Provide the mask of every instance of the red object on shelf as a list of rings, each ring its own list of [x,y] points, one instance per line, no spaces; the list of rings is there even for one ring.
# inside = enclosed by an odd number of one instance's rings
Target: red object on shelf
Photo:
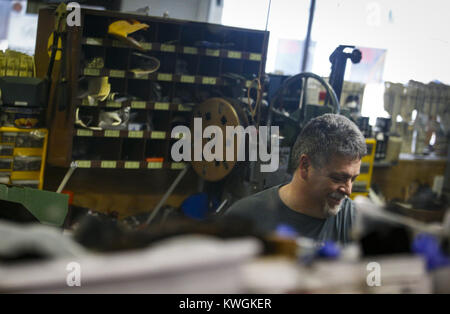
[[[69,206],[72,205],[74,196],[74,193],[72,191],[68,190],[63,190],[62,189],[61,194],[67,194],[69,197],[68,202]]]
[[[325,100],[326,95],[326,91],[320,91],[319,96],[319,100]]]
[[[146,162],[164,162],[164,158],[157,158],[153,157],[155,158],[146,158]]]
[[[325,103],[325,100],[327,92],[325,91],[320,91],[319,96],[319,104],[322,105]]]

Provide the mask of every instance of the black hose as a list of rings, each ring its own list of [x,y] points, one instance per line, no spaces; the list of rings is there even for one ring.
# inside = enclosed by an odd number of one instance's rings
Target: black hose
[[[272,124],[272,120],[273,108],[274,105],[279,99],[283,94],[286,89],[292,84],[301,80],[304,78],[313,78],[319,81],[326,89],[328,94],[331,98],[333,113],[338,114],[340,113],[340,104],[335,92],[329,83],[324,80],[323,78],[316,74],[309,72],[303,72],[290,77],[285,80],[281,86],[277,91],[272,99],[269,104],[268,111],[267,125],[269,133],[270,132],[270,128]],[[305,111],[307,106],[302,106],[302,113],[306,114]],[[307,86],[302,86],[302,88],[307,88]]]

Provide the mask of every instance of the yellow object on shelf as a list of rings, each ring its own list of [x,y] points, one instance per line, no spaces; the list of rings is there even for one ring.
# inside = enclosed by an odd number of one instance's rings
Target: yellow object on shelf
[[[35,77],[35,68],[34,57],[14,50],[8,49],[4,52],[0,50],[0,77],[5,76]]]
[[[0,156],[0,183],[4,183],[18,185],[43,189],[44,174],[48,139],[48,129],[23,129],[11,127],[0,127],[0,144],[3,156]],[[9,155],[4,155],[6,153]]]
[[[115,36],[116,38],[141,50],[143,50],[142,45],[137,41],[134,38],[128,37],[128,35],[140,30],[149,28],[149,25],[145,24],[146,23],[141,23],[135,20],[128,21],[126,20],[119,20],[112,23],[108,26],[108,34]]]
[[[367,196],[371,185],[371,182],[375,157],[376,144],[376,140],[372,138],[366,139],[367,151],[367,155],[361,159],[361,166],[360,175],[358,176],[353,184],[353,192],[350,196],[351,199],[353,199],[357,196],[361,195],[363,196]]]

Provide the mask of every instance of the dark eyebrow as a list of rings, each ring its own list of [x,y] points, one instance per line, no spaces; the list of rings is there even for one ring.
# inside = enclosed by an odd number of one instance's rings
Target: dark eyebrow
[[[350,174],[343,172],[333,172],[329,174],[331,175],[329,176],[332,176],[344,178],[346,179],[351,178],[356,178],[360,173],[356,174],[358,175],[352,176]]]

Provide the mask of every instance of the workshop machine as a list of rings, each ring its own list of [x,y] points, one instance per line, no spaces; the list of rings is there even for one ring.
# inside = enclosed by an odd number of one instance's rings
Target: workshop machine
[[[307,72],[298,74],[285,79],[271,95],[270,99],[263,98],[271,83],[268,77],[264,77],[260,74],[259,78],[252,81],[252,85],[248,88],[236,89],[235,98],[223,98],[217,97],[208,99],[193,109],[193,118],[201,118],[203,130],[210,126],[218,126],[226,135],[226,126],[234,127],[241,126],[245,128],[252,125],[256,127],[264,125],[270,130],[275,125],[280,127],[280,134],[270,134],[269,139],[273,136],[277,136],[280,144],[280,166],[276,172],[259,172],[260,161],[221,161],[217,160],[209,161],[192,161],[191,165],[194,170],[204,181],[204,190],[208,195],[212,207],[213,200],[220,200],[220,206],[210,209],[219,215],[223,214],[229,206],[237,200],[267,188],[288,181],[294,168],[291,163],[291,149],[298,135],[305,124],[313,118],[328,113],[341,114],[340,98],[343,84],[346,63],[349,58],[354,63],[360,62],[362,56],[360,51],[353,46],[338,46],[329,58],[332,66],[329,82],[316,74]],[[326,94],[324,105],[308,102],[308,81],[318,81],[325,90]],[[166,193],[147,221],[148,224],[153,220],[169,195],[187,171],[186,167],[176,179]],[[191,124],[191,135],[194,131],[192,119]],[[246,141],[246,152],[249,147],[249,141]],[[226,150],[226,140],[222,149]]]

